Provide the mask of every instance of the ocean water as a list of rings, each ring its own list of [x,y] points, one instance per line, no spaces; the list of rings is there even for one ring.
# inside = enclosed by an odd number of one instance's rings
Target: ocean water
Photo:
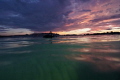
[[[90,35],[92,36],[63,36],[50,39],[44,38],[0,38],[0,80],[120,80],[120,35],[98,35],[94,36]]]

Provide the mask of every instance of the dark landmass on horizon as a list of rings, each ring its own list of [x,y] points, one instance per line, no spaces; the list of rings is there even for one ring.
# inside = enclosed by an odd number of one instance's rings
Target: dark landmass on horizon
[[[89,34],[91,33],[85,34],[80,35],[74,34],[62,35],[65,36],[81,36],[94,35],[117,35],[115,34],[119,35],[120,33],[120,32],[108,32],[104,33],[95,33]]]
[[[51,33],[34,33],[33,34],[29,34],[19,35],[0,35],[0,38],[12,38],[25,37],[42,37],[49,34]],[[52,34],[56,37],[60,35],[56,33],[52,33],[50,34]]]
[[[6,35],[0,35],[0,38],[12,38],[25,37],[42,37],[49,34],[50,33],[32,33],[34,34],[30,34],[20,35],[12,35],[6,36],[8,35],[4,36]],[[81,36],[94,35],[120,35],[120,32],[108,32],[104,33],[98,33],[88,34],[84,34],[80,35],[74,34],[60,35],[56,33],[52,33],[53,35],[57,37],[60,36]]]

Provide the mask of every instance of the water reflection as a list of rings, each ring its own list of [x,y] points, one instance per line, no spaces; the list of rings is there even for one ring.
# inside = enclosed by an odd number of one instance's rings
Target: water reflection
[[[66,36],[68,37],[64,36],[66,37],[61,37],[55,40],[57,41],[54,43],[62,43],[75,44],[79,44],[88,43],[101,42],[107,42],[120,41],[120,35],[104,35],[100,36],[102,35],[99,35],[95,36]]]
[[[60,36],[62,37],[51,38],[53,39],[39,38],[30,38],[18,39],[16,38],[0,40],[0,76],[1,74],[0,80],[50,80],[100,80],[120,80],[115,78],[119,78],[120,66],[120,44],[119,46],[120,41],[120,37],[118,36],[84,36],[66,37]],[[115,71],[115,73],[113,72],[108,72],[111,71]]]
[[[12,48],[23,47],[28,46],[34,42],[28,41],[27,42],[27,37],[25,40],[23,37],[23,39],[9,38],[7,39],[0,40],[0,46],[1,44],[0,49]]]
[[[66,57],[69,59],[71,59],[75,60],[88,62],[94,64],[92,65],[96,65],[94,67],[102,71],[115,71],[120,70],[120,53],[119,55],[120,51],[120,48],[119,41],[114,41],[116,42],[97,42],[89,44],[86,44],[84,48],[76,48],[68,49],[71,51],[76,53],[77,52],[78,54],[67,55]]]
[[[86,44],[85,43],[84,48],[77,48],[73,49],[75,48],[71,49],[70,50],[78,52],[83,52],[92,53],[96,53],[94,54],[99,53],[119,53],[120,51],[120,47],[119,43],[120,43],[119,41],[114,41],[116,42],[98,42]]]
[[[34,44],[79,44],[92,43],[92,44],[96,42],[107,42],[120,41],[120,35],[112,35],[106,36],[108,35],[101,35],[103,36],[99,35],[101,36],[63,36],[55,38],[50,39],[40,38],[11,38],[1,39],[0,42],[0,46],[1,44],[0,49],[8,48],[12,48],[21,47],[28,46]],[[106,45],[106,47],[109,47],[109,45]]]
[[[102,56],[96,55],[73,55],[75,56],[71,55],[73,56],[66,56],[67,58],[81,61],[89,62],[93,64],[94,64],[94,68],[96,68],[100,70],[101,71],[116,71],[120,70],[120,58],[118,57]]]
[[[96,53],[119,53],[120,51],[120,50],[116,49],[100,49],[88,48],[84,48],[80,49],[74,49],[73,51],[81,52],[85,52]]]

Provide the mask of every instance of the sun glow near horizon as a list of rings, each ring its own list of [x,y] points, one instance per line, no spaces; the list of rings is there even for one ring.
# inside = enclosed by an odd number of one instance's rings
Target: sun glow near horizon
[[[77,29],[68,31],[64,31],[58,32],[57,33],[62,35],[71,34],[82,34],[86,33],[92,29],[90,28],[85,28],[81,29]]]

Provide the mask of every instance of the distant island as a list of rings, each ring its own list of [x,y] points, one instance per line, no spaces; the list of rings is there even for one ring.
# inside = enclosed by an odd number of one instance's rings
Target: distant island
[[[56,33],[52,33],[51,31],[50,33],[33,33],[33,34],[25,34],[25,35],[9,35],[9,36],[6,36],[4,35],[4,36],[3,35],[0,35],[0,38],[18,38],[18,37],[43,37],[48,35],[52,35],[52,37],[56,37],[60,35]],[[49,37],[49,36],[48,37]],[[51,36],[50,36],[51,37]]]
[[[79,35],[75,34],[69,34],[63,36],[80,36],[93,35],[119,35],[120,33],[120,32],[108,32],[104,33],[95,33],[89,34],[91,33]]]
[[[86,35],[114,35],[118,34],[116,35],[120,34],[120,32],[108,32],[104,33],[99,33],[87,34],[83,34]]]
[[[31,34],[19,35],[11,35],[7,36],[3,35],[0,35],[0,38],[11,38],[24,37],[44,37],[44,36],[52,34],[53,35],[56,37],[61,36],[81,36],[94,35],[120,35],[120,32],[112,32],[100,33],[86,34],[79,35],[75,34],[70,34],[64,35],[60,35],[56,33],[50,33],[52,32],[48,33],[35,33]]]

